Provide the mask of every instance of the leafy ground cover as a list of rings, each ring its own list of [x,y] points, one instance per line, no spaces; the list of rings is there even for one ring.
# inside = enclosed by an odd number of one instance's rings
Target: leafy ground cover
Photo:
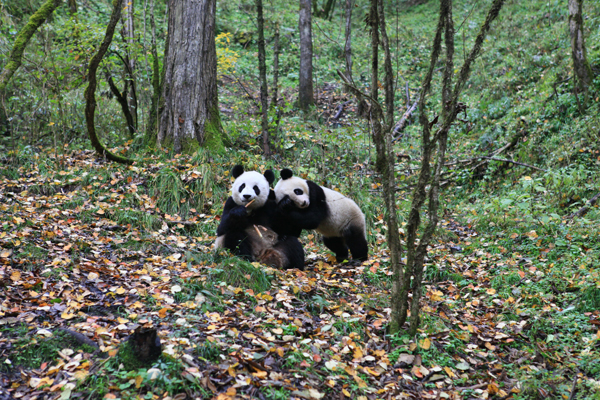
[[[597,260],[599,248],[580,235],[565,239],[568,252],[548,244],[548,235],[531,230],[504,235],[480,234],[461,216],[448,212],[428,261],[421,328],[417,337],[387,336],[390,280],[383,228],[377,217],[371,230],[372,258],[360,267],[337,265],[312,234],[304,237],[308,261],[306,271],[279,271],[211,251],[214,232],[229,183],[225,164],[221,170],[201,171],[205,156],[146,159],[147,165],[126,167],[104,163],[89,152],[68,152],[56,160],[42,152],[2,166],[0,218],[0,266],[3,297],[0,311],[2,387],[15,398],[263,398],[268,399],[307,398],[540,398],[546,395],[559,397],[588,398],[598,394],[600,322]],[[136,326],[157,326],[164,354],[151,368],[126,370],[116,350]],[[100,348],[86,347],[58,327],[83,334]],[[159,204],[165,187],[178,202]]]

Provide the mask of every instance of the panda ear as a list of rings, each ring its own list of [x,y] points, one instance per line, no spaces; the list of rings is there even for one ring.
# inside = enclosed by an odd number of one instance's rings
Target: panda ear
[[[240,175],[244,173],[244,169],[241,165],[237,165],[233,167],[232,171],[232,175],[234,178],[238,178]]]
[[[291,178],[293,176],[293,172],[289,169],[285,168],[287,169],[282,169],[280,172],[281,178],[284,180]]]
[[[275,176],[272,170],[269,169],[264,172],[264,175],[270,185],[274,182],[275,178]]]

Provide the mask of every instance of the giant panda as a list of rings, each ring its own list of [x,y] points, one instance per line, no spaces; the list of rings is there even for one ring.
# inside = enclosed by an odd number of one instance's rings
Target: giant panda
[[[335,253],[338,262],[348,259],[348,249],[351,253],[354,260],[365,261],[368,257],[368,246],[366,238],[366,227],[365,216],[354,201],[335,191],[318,185],[312,181],[293,176],[293,172],[289,169],[282,169],[281,177],[274,189],[277,205],[275,230],[282,234],[299,237],[302,229],[313,229],[322,234],[324,244]]]
[[[235,254],[250,260],[265,261],[267,257],[256,259],[257,255],[264,254],[268,247],[272,248],[280,261],[274,265],[286,269],[293,268],[304,269],[304,251],[297,237],[280,235],[276,233],[270,233],[278,236],[276,240],[264,240],[253,232],[254,226],[260,226],[270,230],[273,225],[276,204],[270,186],[275,178],[274,173],[270,170],[265,171],[264,175],[254,171],[245,172],[241,165],[236,165],[232,170],[232,175],[235,179],[232,188],[231,196],[226,201],[220,223],[217,229],[217,238],[215,242],[215,250],[224,247],[230,250]]]

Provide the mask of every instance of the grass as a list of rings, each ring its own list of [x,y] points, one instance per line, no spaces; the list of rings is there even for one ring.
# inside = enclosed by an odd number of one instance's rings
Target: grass
[[[55,330],[49,337],[35,334],[24,324],[13,327],[0,329],[2,335],[7,337],[12,341],[13,347],[5,356],[5,360],[0,367],[0,371],[10,372],[15,368],[38,369],[42,363],[56,361],[59,357],[58,353],[64,349],[70,349],[87,353],[92,353],[95,349],[87,345],[79,343],[70,335],[62,331]]]

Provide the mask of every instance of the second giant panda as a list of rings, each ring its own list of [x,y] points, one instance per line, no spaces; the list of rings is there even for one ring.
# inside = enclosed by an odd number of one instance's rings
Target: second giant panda
[[[322,234],[324,244],[336,254],[336,259],[339,263],[348,258],[348,249],[352,255],[353,259],[364,261],[368,258],[368,246],[366,238],[366,224],[364,215],[356,203],[349,198],[335,191],[318,185],[312,181],[293,176],[293,172],[289,169],[282,169],[280,179],[274,189],[276,200],[278,204],[276,214],[276,225],[274,229],[283,234],[299,237],[302,229],[313,229]]]
[[[232,176],[236,178],[233,184],[231,196],[226,201],[220,223],[217,229],[217,238],[215,242],[215,249],[226,247],[237,255],[251,260],[262,261],[274,259],[263,255],[275,253],[279,262],[270,264],[286,269],[293,268],[304,269],[304,251],[297,237],[281,235],[271,230],[274,222],[276,205],[270,185],[276,178],[271,170],[267,170],[263,175],[255,171],[244,172],[242,165],[236,165],[232,170]],[[267,238],[263,238],[261,232],[255,230],[255,226],[269,230]]]

